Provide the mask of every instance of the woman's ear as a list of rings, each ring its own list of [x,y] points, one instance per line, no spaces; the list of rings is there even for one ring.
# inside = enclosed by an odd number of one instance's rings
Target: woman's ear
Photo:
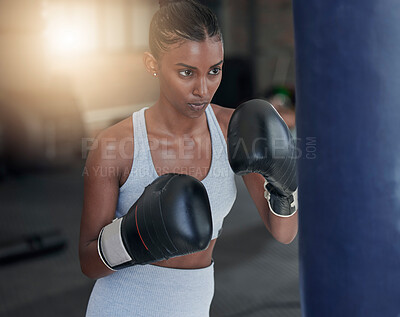
[[[143,56],[143,61],[147,71],[152,75],[152,76],[157,77],[159,68],[158,65],[158,63],[154,56],[149,52],[145,52]]]

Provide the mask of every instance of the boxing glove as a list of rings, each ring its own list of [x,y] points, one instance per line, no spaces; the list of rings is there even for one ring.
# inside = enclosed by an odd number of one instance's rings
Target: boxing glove
[[[236,108],[229,122],[227,139],[228,145],[228,155],[230,164],[233,171],[239,175],[244,175],[248,173],[258,173],[264,176],[265,180],[264,187],[264,196],[267,200],[271,211],[276,215],[282,217],[287,217],[293,215],[297,210],[297,186],[296,163],[296,153],[295,142],[286,124],[272,105],[266,101],[259,99],[255,99],[245,102]]]
[[[101,230],[98,239],[98,249],[99,255],[105,265],[113,271],[137,264],[146,264],[196,252],[206,249],[211,241],[212,231],[212,221],[210,205],[207,193],[203,184],[195,178],[188,175],[169,173],[159,177],[146,187],[143,193],[124,216],[116,219]]]

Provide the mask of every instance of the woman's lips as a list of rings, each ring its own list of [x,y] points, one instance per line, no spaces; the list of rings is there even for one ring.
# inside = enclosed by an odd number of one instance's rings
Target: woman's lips
[[[207,103],[188,103],[189,106],[192,110],[197,111],[201,110],[209,104]]]

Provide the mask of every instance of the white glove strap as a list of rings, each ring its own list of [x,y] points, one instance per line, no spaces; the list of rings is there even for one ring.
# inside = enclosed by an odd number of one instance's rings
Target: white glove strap
[[[111,268],[119,265],[132,260],[132,259],[126,250],[122,240],[121,233],[121,226],[122,218],[117,218],[110,224],[104,227],[101,231],[99,235],[98,242],[98,252],[101,259],[106,266],[110,269],[116,271]]]
[[[298,209],[298,188],[292,193],[294,201],[291,203],[291,207],[295,207],[295,211],[292,214],[288,215],[281,215],[276,213],[272,208],[270,201],[270,194],[266,187],[268,183],[265,179],[264,188],[264,197],[267,201],[269,206],[270,211],[276,216],[285,218],[290,217],[296,213]]]

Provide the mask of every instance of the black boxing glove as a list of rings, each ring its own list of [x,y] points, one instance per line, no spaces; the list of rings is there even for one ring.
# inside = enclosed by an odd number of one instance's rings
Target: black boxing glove
[[[228,143],[228,154],[230,164],[234,172],[239,175],[243,175],[249,173],[258,173],[264,176],[265,180],[264,189],[264,196],[267,200],[271,211],[276,215],[282,217],[288,217],[294,214],[298,209],[297,194],[296,153],[295,142],[286,124],[272,105],[265,100],[257,99],[245,102],[236,108],[229,122],[227,139]]]
[[[101,259],[108,268],[116,270],[137,264],[146,264],[196,252],[206,249],[211,241],[212,231],[212,220],[209,199],[204,185],[197,179],[188,175],[170,173],[159,177],[146,187],[143,193],[130,209],[127,214],[120,218],[115,219],[112,223],[104,227],[99,234],[98,243],[98,251]]]

